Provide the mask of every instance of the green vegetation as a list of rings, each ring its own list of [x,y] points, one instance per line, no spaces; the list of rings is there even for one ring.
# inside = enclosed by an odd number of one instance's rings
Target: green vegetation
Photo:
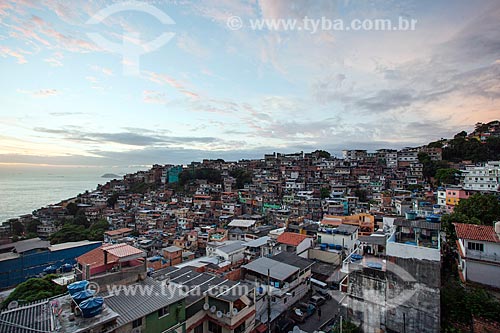
[[[316,150],[311,154],[317,154],[319,158],[323,158],[328,159],[331,157],[331,154],[328,152],[324,150]]]
[[[493,222],[499,220],[500,216],[500,203],[497,197],[491,194],[485,194],[477,193],[464,200],[460,200],[458,204],[454,209],[454,213],[458,214],[462,214],[466,216],[471,219],[475,219],[480,221],[479,225],[480,224],[489,225],[493,225]]]
[[[477,193],[466,199],[462,199],[455,207],[453,213],[444,215],[442,216],[441,221],[442,230],[446,233],[448,241],[451,247],[454,247],[454,242],[456,238],[454,227],[451,223],[462,223],[482,225],[491,225],[500,218],[500,202],[496,196],[489,194],[483,194]]]
[[[181,186],[183,186],[195,180],[206,180],[211,183],[220,183],[222,178],[221,179],[221,174],[218,170],[211,168],[199,168],[201,169],[189,170],[185,170],[180,173],[179,178],[179,182]]]
[[[442,277],[443,285],[441,289],[441,302],[442,332],[470,332],[468,327],[472,321],[472,317],[478,317],[494,321],[498,321],[498,315],[500,312],[500,302],[483,288],[479,286],[474,286],[469,284],[464,285],[459,281],[454,256],[450,251],[446,251],[443,262],[443,271],[444,273]]]
[[[251,184],[252,182],[253,175],[252,171],[241,168],[237,168],[229,172],[230,176],[235,178],[236,180],[236,185],[238,189],[243,189],[245,184]]]
[[[459,183],[459,179],[460,171],[456,169],[450,168],[441,168],[436,170],[435,176],[434,176],[436,180],[438,185],[445,184],[453,184],[455,185]]]
[[[431,178],[435,177],[438,183],[438,185],[442,183],[441,178],[442,180],[442,175],[443,171],[438,170],[447,170],[448,162],[444,161],[432,161],[430,157],[427,153],[421,152],[417,154],[419,162],[423,164],[423,176],[430,182]],[[449,182],[446,184],[456,184],[459,180],[451,177],[445,180]],[[449,170],[454,170],[453,168]]]
[[[321,199],[325,199],[330,197],[330,189],[326,188],[327,187],[322,187],[320,190],[320,195]]]
[[[51,235],[50,240],[51,244],[57,244],[65,242],[79,241],[84,240],[91,240],[102,241],[104,237],[104,232],[109,229],[109,225],[107,221],[103,219],[97,221],[86,226],[86,223],[81,224],[75,219],[73,220],[66,220],[63,225],[61,229],[55,233]]]
[[[66,286],[60,286],[51,281],[58,276],[54,274],[50,274],[42,278],[32,278],[18,285],[12,293],[2,302],[1,307],[5,309],[10,302],[15,300],[19,302],[27,303],[51,297],[62,294],[66,292]]]
[[[489,137],[484,144],[474,138],[469,138],[459,135],[460,134],[455,135],[454,139],[450,140],[447,147],[443,149],[443,159],[454,162],[458,162],[464,160],[470,160],[474,162],[482,162],[490,160],[496,160],[500,159],[500,138],[496,137]]]
[[[367,197],[368,192],[364,189],[356,189],[354,193],[354,196],[358,197],[359,201],[362,202],[366,202],[368,200]]]
[[[353,323],[349,321],[343,321],[342,324],[342,332],[345,333],[356,333],[360,332],[360,330],[358,326]],[[338,325],[333,329],[333,333],[339,333],[341,332],[340,328],[340,325]]]

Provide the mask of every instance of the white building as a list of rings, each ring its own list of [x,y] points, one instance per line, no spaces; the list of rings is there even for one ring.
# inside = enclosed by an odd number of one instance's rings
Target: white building
[[[464,172],[463,188],[467,190],[487,191],[491,191],[500,192],[500,161],[491,161],[481,166],[468,166]]]
[[[471,281],[495,287],[500,289],[500,222],[496,222],[495,227],[491,226],[477,225],[456,223],[454,224],[458,239],[459,265],[459,269],[460,277],[465,281]]]

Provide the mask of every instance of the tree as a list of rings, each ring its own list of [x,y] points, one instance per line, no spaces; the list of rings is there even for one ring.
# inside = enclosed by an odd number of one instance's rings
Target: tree
[[[113,207],[114,207],[118,199],[119,195],[118,193],[113,193],[107,200],[107,206],[112,208]]]
[[[74,216],[76,215],[79,209],[78,205],[76,203],[72,202],[71,201],[66,207],[67,212],[71,215]]]
[[[461,199],[454,209],[454,213],[466,215],[470,219],[474,218],[480,221],[479,225],[480,224],[489,225],[493,225],[493,222],[500,220],[500,203],[497,197],[490,194],[486,194],[476,193],[467,199]]]
[[[238,189],[244,188],[245,183],[246,184],[252,184],[253,172],[242,168],[236,168],[238,169],[231,170],[229,174],[236,179],[236,185]]]
[[[321,199],[325,199],[330,197],[330,190],[328,188],[324,187],[323,186],[320,190],[320,195]]]
[[[438,185],[443,184],[456,184],[458,183],[458,179],[457,175],[459,175],[461,171],[451,168],[441,168],[436,171],[435,176],[436,181],[437,179]]]
[[[41,226],[41,222],[40,221],[36,219],[33,219],[29,221],[26,226],[26,232],[29,233],[37,233],[37,229],[40,224]]]
[[[20,221],[16,221],[11,224],[12,232],[15,235],[19,236],[23,234],[25,230],[24,226]]]
[[[331,154],[328,152],[324,150],[317,150],[313,152],[313,154],[317,154],[319,158],[323,158],[328,159],[331,157]]]
[[[358,198],[360,202],[366,202],[367,200],[367,191],[363,189],[356,189],[354,195]]]
[[[2,308],[5,308],[10,302],[15,300],[21,302],[26,302],[26,303],[62,294],[66,292],[66,286],[61,286],[51,281],[58,275],[50,274],[42,278],[32,278],[18,285],[15,289],[2,303]]]

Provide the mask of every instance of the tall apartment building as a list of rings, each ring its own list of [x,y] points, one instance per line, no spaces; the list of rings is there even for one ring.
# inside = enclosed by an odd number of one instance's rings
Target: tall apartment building
[[[464,170],[463,188],[469,190],[485,191],[489,191],[500,192],[500,161],[490,161],[481,166],[467,166],[465,172]]]

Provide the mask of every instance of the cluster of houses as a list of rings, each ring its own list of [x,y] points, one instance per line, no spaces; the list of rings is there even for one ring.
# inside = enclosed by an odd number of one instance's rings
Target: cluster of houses
[[[342,316],[370,331],[421,332],[439,332],[440,325],[441,214],[452,212],[457,203],[478,191],[496,193],[500,191],[500,162],[489,162],[481,165],[457,164],[455,168],[463,170],[461,185],[444,186],[434,190],[423,176],[423,167],[417,156],[424,151],[434,161],[441,160],[441,148],[418,147],[399,150],[382,150],[372,153],[362,150],[345,150],[341,159],[326,156],[320,152],[265,155],[263,159],[232,162],[209,160],[184,166],[156,165],[150,170],[127,175],[99,186],[96,190],[41,209],[22,220],[39,219],[38,234],[40,238],[0,246],[0,287],[7,288],[43,271],[48,264],[58,269],[69,262],[75,268],[56,283],[67,284],[74,281],[86,281],[100,287],[90,299],[102,297],[100,314],[88,318],[78,314],[78,304],[72,295],[65,295],[28,305],[17,305],[0,313],[0,331],[7,332],[14,327],[28,327],[38,331],[81,332],[144,332],[231,333],[279,331],[279,322],[288,317],[298,304],[314,292],[339,295],[330,306],[338,309],[332,317]],[[500,223],[492,227],[456,224],[459,270],[461,279],[499,288],[498,275],[500,271]],[[68,216],[67,206],[74,202],[90,221],[106,219],[110,226],[102,242],[51,245],[43,240],[59,229],[57,221]],[[194,172],[200,169],[212,169],[220,173],[220,182],[192,178],[177,191],[183,172]],[[39,252],[47,252],[52,259],[32,265],[26,259]],[[250,171],[251,181],[241,186],[237,170]],[[133,293],[110,292],[113,287],[124,286],[142,291]],[[9,271],[13,259],[23,264],[14,274]],[[57,247],[72,250],[58,257],[53,254]]]

